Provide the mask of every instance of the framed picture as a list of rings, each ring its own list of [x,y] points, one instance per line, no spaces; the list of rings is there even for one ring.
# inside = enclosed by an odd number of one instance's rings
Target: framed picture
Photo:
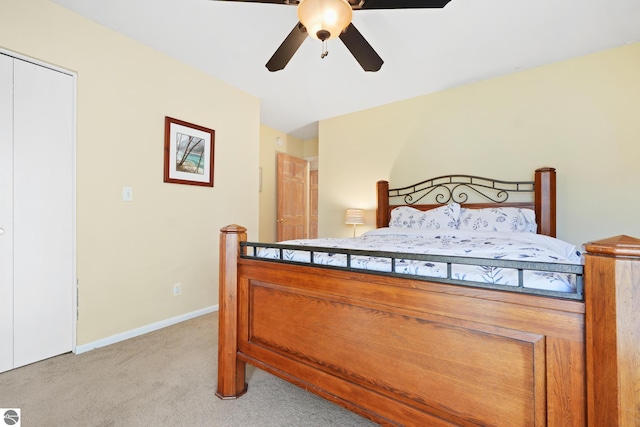
[[[213,187],[214,169],[214,141],[215,131],[207,128],[169,117],[165,117],[164,173],[164,182]]]

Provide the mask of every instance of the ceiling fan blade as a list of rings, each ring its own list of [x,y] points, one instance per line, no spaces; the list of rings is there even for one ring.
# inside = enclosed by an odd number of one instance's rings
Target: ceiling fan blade
[[[228,1],[247,2],[266,3],[279,4],[288,5],[292,5],[296,6],[299,2],[298,0],[222,0],[223,1]],[[216,0],[216,1],[220,1],[220,0]]]
[[[300,22],[299,21],[266,64],[267,69],[272,72],[284,69],[287,64],[308,35],[305,27]]]
[[[393,9],[416,8],[443,8],[448,4],[450,0],[365,0],[359,9]]]
[[[351,22],[348,27],[341,33],[339,37],[355,58],[365,71],[378,71],[384,62],[381,58]]]
[[[393,9],[416,8],[443,8],[451,0],[347,0],[354,10],[363,9]],[[213,0],[216,1],[226,1],[247,2],[266,3],[288,5],[297,6],[301,0]]]

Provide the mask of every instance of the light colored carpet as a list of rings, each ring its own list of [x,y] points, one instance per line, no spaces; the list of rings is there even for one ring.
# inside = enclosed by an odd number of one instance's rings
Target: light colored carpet
[[[249,389],[245,395],[235,400],[220,400],[215,396],[217,368],[217,313],[212,313],[138,337],[78,355],[66,354],[0,374],[0,407],[21,409],[23,427],[88,426],[222,426],[226,427],[277,426],[341,426],[372,426],[376,424],[263,371],[249,366],[247,378]]]

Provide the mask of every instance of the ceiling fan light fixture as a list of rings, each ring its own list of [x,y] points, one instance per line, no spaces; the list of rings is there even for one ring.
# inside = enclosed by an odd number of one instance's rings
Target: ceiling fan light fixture
[[[302,0],[298,6],[297,11],[299,20],[306,28],[309,35],[317,39],[322,41],[339,37],[342,31],[351,23],[352,15],[352,8],[346,0]]]

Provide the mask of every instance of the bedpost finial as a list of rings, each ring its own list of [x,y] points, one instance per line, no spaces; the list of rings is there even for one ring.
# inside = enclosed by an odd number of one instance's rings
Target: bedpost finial
[[[620,257],[640,257],[640,239],[625,235],[620,235],[609,238],[586,243],[585,248],[588,253],[596,255],[604,255]]]
[[[246,233],[247,229],[246,228],[236,224],[231,224],[221,228],[220,231],[222,233],[238,233],[236,234]]]
[[[537,169],[536,168],[535,172],[555,172],[556,170],[555,168],[551,167],[542,167]]]

